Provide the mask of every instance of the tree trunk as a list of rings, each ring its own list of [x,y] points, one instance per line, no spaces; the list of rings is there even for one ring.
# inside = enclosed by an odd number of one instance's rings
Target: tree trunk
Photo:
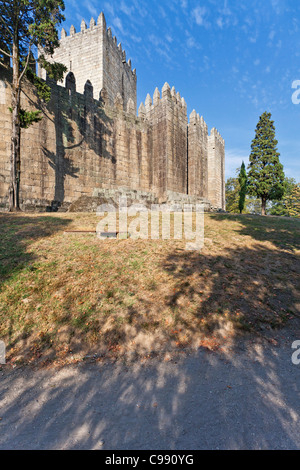
[[[261,213],[262,216],[266,216],[266,201],[267,203],[266,199],[262,198],[262,202]]]
[[[20,210],[19,200],[20,178],[20,116],[20,94],[21,90],[19,80],[19,52],[17,46],[13,44],[13,72],[12,95],[12,127],[11,150],[11,162],[9,197],[9,212]]]

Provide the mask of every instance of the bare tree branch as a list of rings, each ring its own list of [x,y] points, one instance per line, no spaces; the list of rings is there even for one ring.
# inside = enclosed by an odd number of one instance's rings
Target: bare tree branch
[[[18,82],[20,83],[23,78],[24,75],[27,69],[29,63],[30,57],[31,52],[32,42],[30,42],[28,51],[27,60],[26,58],[26,63],[22,72],[19,78]]]
[[[5,21],[2,16],[3,15],[0,15],[0,19],[2,22],[5,28],[9,34],[12,38],[14,37],[13,34],[7,26],[6,22]]]
[[[11,55],[2,49],[0,47],[0,52],[10,58],[12,58],[12,55]]]

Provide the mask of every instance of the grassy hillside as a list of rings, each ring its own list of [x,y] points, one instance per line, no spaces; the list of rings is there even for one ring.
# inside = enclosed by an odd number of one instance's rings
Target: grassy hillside
[[[26,214],[15,215],[1,214],[0,218],[1,235],[0,246],[0,337],[8,346],[8,359],[13,362],[80,360],[87,354],[109,355],[138,354],[143,357],[153,351],[166,351],[204,346],[215,350],[233,341],[237,333],[244,331],[262,332],[267,328],[281,327],[292,317],[299,314],[299,272],[300,220],[251,216],[205,215],[205,247],[201,253],[186,251],[184,241],[144,241],[122,240],[99,241],[93,234],[71,234],[64,231],[81,230],[94,230],[99,219],[93,214],[32,215]]]

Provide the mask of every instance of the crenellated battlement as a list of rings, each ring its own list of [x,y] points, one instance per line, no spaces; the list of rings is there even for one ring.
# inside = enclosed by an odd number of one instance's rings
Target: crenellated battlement
[[[205,121],[204,120],[203,116],[199,117],[201,116],[194,110],[193,110],[189,117],[189,129],[191,133],[193,131],[193,127],[196,128],[196,131],[201,134],[207,138],[208,134],[208,127]]]
[[[215,128],[214,127],[211,131],[210,137],[213,139],[214,139],[220,143],[220,144],[224,146],[225,144],[225,142],[218,130]]]
[[[169,84],[165,83],[161,91],[161,93],[157,87],[155,90],[152,98],[149,93],[146,98],[145,103],[142,102],[139,108],[138,113],[139,117],[144,118],[149,117],[152,111],[153,111],[162,104],[166,104],[167,103],[175,108],[176,107],[185,117],[187,114],[187,105],[185,99],[181,97],[179,92],[176,93],[175,87],[171,88]]]
[[[136,109],[136,88],[137,80],[136,69],[132,69],[132,64],[131,59],[127,59],[126,52],[122,47],[122,45],[112,33],[111,27],[107,27],[104,13],[101,13],[96,21],[92,17],[88,26],[84,20],[81,21],[79,32],[72,24],[69,33],[63,28],[61,32],[60,47],[55,50],[53,57],[48,57],[48,61],[55,61],[64,64],[68,70],[64,78],[66,78],[67,73],[72,72],[76,77],[77,91],[83,94],[85,82],[89,79],[94,89],[95,96],[99,96],[102,89],[106,89],[108,101],[112,107],[116,97],[119,93],[123,98],[124,110],[126,110],[130,98],[133,101]],[[41,78],[46,78],[45,72],[40,70],[39,74]]]
[[[99,35],[105,33],[107,41],[110,41],[114,46],[120,57],[120,61],[124,67],[126,67],[131,71],[134,76],[136,76],[136,69],[132,70],[132,64],[131,59],[126,60],[126,51],[122,49],[122,44],[118,42],[116,36],[113,37],[111,27],[107,28],[106,24],[106,20],[103,12],[99,15],[97,23],[92,16],[88,27],[84,19],[81,22],[80,29],[77,33],[77,31],[74,25],[71,25],[69,35],[66,30],[62,27],[60,43],[64,48],[66,41],[72,41],[72,38],[78,38],[83,35],[85,35],[85,40],[88,41],[89,39],[89,34],[98,31]],[[93,39],[93,36],[90,37]]]
[[[106,29],[106,20],[103,12],[102,11],[98,18],[97,23],[96,22],[93,17],[92,17],[90,21],[89,28],[88,28],[86,23],[84,19],[82,19],[80,27],[81,31],[77,33],[74,25],[71,25],[70,30],[70,36],[74,36],[74,35],[82,33],[86,33],[90,30],[94,30],[96,28]],[[63,40],[68,37],[67,32],[64,28],[62,28],[61,33],[61,40]]]

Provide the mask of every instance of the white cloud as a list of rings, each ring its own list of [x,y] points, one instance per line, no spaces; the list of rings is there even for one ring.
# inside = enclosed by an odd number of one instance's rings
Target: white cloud
[[[257,36],[251,36],[250,38],[249,36],[249,41],[254,44],[255,43],[257,42]]]
[[[122,0],[121,4],[120,5],[120,10],[126,15],[130,17],[131,17],[134,11],[134,7],[130,7]]]
[[[198,49],[198,50],[202,49],[202,47],[188,31],[186,31],[187,38],[186,43],[188,49]]]
[[[149,37],[150,42],[155,46],[159,46],[161,43],[162,42],[161,37],[154,34],[151,34]]]
[[[122,22],[119,17],[115,17],[112,22],[114,27],[120,31],[122,33],[124,33],[123,25]]]
[[[104,5],[104,10],[105,14],[106,12],[112,15],[113,17],[114,15],[114,10],[113,5],[107,2]]]
[[[85,5],[91,15],[93,15],[96,19],[99,13],[97,10],[97,9],[93,3],[93,2],[89,0],[89,1],[86,2]]]
[[[196,45],[196,43],[193,37],[190,36],[187,40],[187,47],[190,48],[194,48]]]
[[[279,0],[271,0],[271,3],[274,10],[277,15],[279,15],[281,12],[281,1]]]
[[[219,16],[217,18],[216,23],[219,28],[222,29],[225,27],[236,26],[238,22],[236,15],[232,12],[228,6],[228,4],[227,0],[225,0],[224,5],[223,7],[218,9],[217,12]]]
[[[276,33],[273,29],[269,34],[269,39],[272,41],[274,38]]]
[[[131,38],[133,42],[137,43],[141,43],[142,42],[142,38],[139,36],[134,35],[130,35],[130,39]]]
[[[207,9],[204,7],[197,6],[192,12],[192,16],[193,16],[195,20],[197,25],[202,26],[206,26],[207,24],[205,18],[205,17],[207,13]]]
[[[173,37],[171,35],[167,34],[166,37],[167,42],[172,43],[173,41]]]
[[[223,19],[220,17],[219,17],[216,22],[218,27],[221,29],[223,29],[224,23]]]

